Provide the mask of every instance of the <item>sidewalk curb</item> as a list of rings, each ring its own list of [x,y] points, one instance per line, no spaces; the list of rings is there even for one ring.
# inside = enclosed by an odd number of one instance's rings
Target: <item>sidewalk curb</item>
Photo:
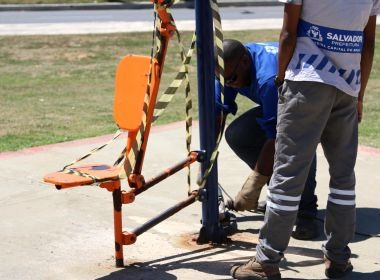
[[[83,138],[61,142],[37,146],[29,147],[14,151],[10,151],[0,152],[0,159],[4,159],[31,154],[35,152],[43,151],[47,150],[51,150],[55,148],[66,148],[74,146],[93,145],[104,143],[110,140],[114,134],[113,133],[96,136]],[[177,121],[175,122],[153,126],[152,126],[151,130],[151,134],[153,134],[165,131],[169,131],[174,129],[178,129],[185,126],[185,121]],[[362,145],[358,145],[358,152],[367,155],[371,156],[380,157],[380,148],[373,147]],[[199,128],[199,121],[195,120],[193,123],[193,127],[197,129]],[[318,149],[322,149],[319,144]]]
[[[111,3],[89,4],[32,4],[28,5],[18,4],[6,4],[0,5],[0,12],[3,11],[51,11],[55,10],[59,11],[70,10],[108,10],[131,9],[151,9],[153,3],[147,2],[132,2],[130,3]],[[265,1],[227,1],[219,3],[219,7],[237,7],[260,6],[277,6],[282,4],[278,2],[273,0]],[[179,8],[187,8],[191,9],[194,8],[194,2],[180,2],[172,7]]]

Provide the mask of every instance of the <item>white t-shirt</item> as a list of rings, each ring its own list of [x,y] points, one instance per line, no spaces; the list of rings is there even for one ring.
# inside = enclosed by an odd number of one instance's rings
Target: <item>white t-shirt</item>
[[[363,31],[367,23],[370,16],[380,14],[380,0],[279,0],[279,2],[302,5],[301,17],[299,22],[297,44],[292,58],[287,69],[285,79],[297,81],[313,81],[326,83],[334,86],[348,94],[357,97],[360,89],[360,67],[361,55],[363,44]]]

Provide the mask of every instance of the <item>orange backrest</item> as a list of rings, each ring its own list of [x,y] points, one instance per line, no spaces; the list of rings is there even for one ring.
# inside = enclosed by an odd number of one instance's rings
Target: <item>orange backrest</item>
[[[119,128],[130,131],[135,131],[139,128],[142,118],[144,99],[147,89],[149,71],[151,58],[147,56],[127,55],[119,63],[117,68],[115,80],[114,116],[115,121]],[[154,58],[152,66],[151,93],[156,82],[158,82],[159,70],[158,62]]]

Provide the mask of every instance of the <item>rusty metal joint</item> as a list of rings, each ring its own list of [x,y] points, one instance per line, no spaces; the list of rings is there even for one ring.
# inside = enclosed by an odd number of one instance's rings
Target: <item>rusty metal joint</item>
[[[122,234],[123,241],[123,245],[130,245],[135,243],[137,239],[137,238],[136,234],[126,231],[125,230]]]
[[[128,178],[128,182],[131,188],[135,188],[136,189],[141,188],[144,184],[145,186],[145,179],[143,175],[139,174],[133,174],[135,173],[131,174],[130,174]]]
[[[116,180],[118,181],[112,181],[104,182],[99,184],[99,187],[104,188],[111,192],[119,188],[120,188],[120,180]]]
[[[124,204],[129,204],[133,202],[134,202],[135,198],[135,194],[133,192],[129,192],[123,191],[121,193],[121,203]]]

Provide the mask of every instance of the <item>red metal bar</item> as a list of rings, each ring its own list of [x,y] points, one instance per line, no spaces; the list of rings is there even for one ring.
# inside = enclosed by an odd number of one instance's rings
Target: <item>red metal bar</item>
[[[165,220],[179,211],[195,202],[198,194],[197,192],[192,192],[187,199],[178,203],[172,207],[166,210],[157,216],[132,231],[136,236],[138,236],[143,233],[145,232],[159,223]]]
[[[122,221],[122,198],[120,186],[120,181],[116,181],[114,189],[112,193],[113,194],[114,214],[114,224],[115,246],[115,255],[116,267],[124,267],[123,254],[123,244]]]
[[[137,195],[147,190],[153,186],[160,182],[166,178],[172,175],[191,164],[196,161],[197,161],[198,156],[198,152],[191,152],[189,156],[185,159],[172,167],[167,169],[161,173],[147,181],[141,188],[137,188],[133,190],[133,194]]]

